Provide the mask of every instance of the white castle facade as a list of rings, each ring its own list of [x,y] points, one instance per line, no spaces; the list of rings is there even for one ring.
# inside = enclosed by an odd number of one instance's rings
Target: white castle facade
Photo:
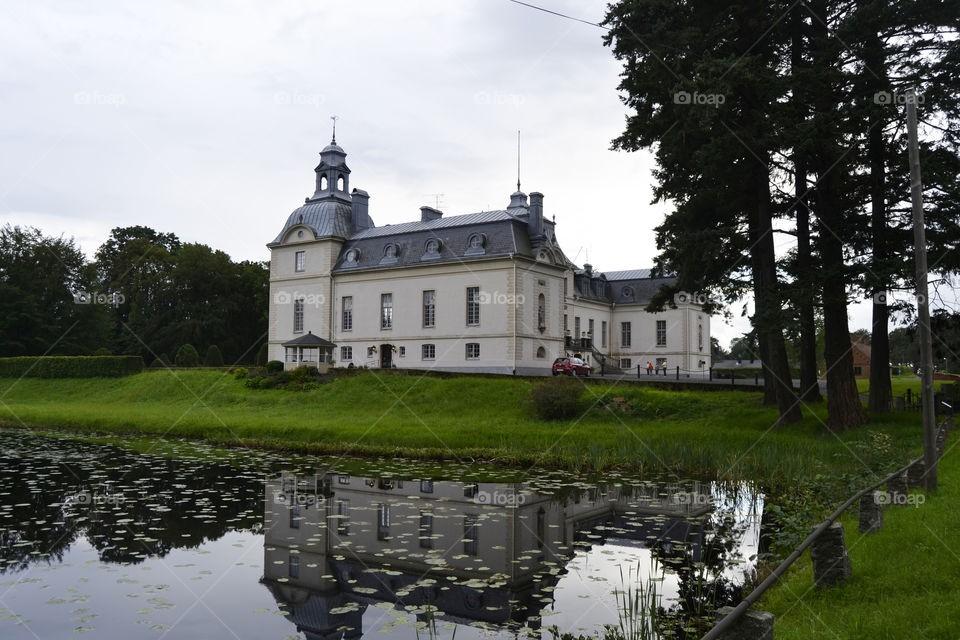
[[[314,194],[289,216],[276,238],[270,244],[269,359],[284,361],[287,368],[308,364],[364,367],[396,367],[513,374],[549,374],[555,357],[578,354],[599,371],[601,361],[609,371],[633,371],[650,363],[685,372],[704,372],[710,365],[710,316],[692,301],[655,314],[643,310],[650,298],[672,279],[651,277],[649,269],[600,273],[587,264],[577,267],[563,253],[555,232],[555,222],[545,217],[543,194],[514,192],[506,209],[451,216],[431,207],[421,207],[419,221],[376,227],[369,214],[369,194],[359,189],[350,190],[345,151],[333,141],[321,153]]]

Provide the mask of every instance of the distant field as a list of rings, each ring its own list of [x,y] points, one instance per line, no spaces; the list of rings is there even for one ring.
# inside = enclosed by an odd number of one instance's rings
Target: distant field
[[[655,471],[672,470],[692,475],[769,478],[775,480],[832,470],[840,471],[857,465],[856,446],[873,429],[890,433],[900,449],[917,449],[919,416],[913,414],[877,417],[870,427],[835,436],[824,431],[824,407],[805,408],[805,422],[785,429],[770,429],[777,415],[774,409],[761,406],[759,394],[719,391],[663,391],[607,382],[585,384],[580,419],[548,423],[534,417],[525,404],[535,380],[461,377],[448,379],[374,372],[345,376],[312,391],[252,390],[220,371],[167,371],[163,369],[119,379],[25,380],[0,379],[0,423],[12,426],[64,428],[109,433],[158,434],[203,438],[220,444],[240,443],[321,453],[388,454],[440,459],[480,459],[515,465],[537,464],[575,469],[620,467]],[[606,408],[612,397],[625,397],[634,410],[629,414]]]

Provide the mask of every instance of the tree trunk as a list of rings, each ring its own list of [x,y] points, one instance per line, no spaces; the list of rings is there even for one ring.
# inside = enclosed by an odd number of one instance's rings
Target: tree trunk
[[[780,321],[781,304],[778,288],[775,251],[772,224],[768,164],[764,162],[753,171],[753,189],[755,200],[751,216],[751,235],[753,239],[751,253],[752,263],[754,267],[755,308],[754,321],[761,346],[761,355],[764,360],[765,384],[770,383],[774,386],[776,401],[780,415],[777,425],[784,425],[803,421],[799,401],[793,390],[792,378]]]
[[[880,413],[892,412],[892,388],[890,375],[889,314],[886,297],[886,290],[889,284],[887,273],[888,256],[885,197],[885,143],[883,135],[883,106],[874,102],[871,108],[869,124],[867,153],[870,168],[872,247],[872,265],[873,295],[870,382],[868,402],[868,410]],[[868,76],[868,94],[886,90],[886,59],[880,39],[874,35],[867,40],[865,51],[866,65],[881,77],[872,74]]]
[[[800,398],[805,402],[821,402],[822,398],[819,387],[814,306],[814,275],[811,269],[810,210],[807,204],[807,182],[808,171],[805,154],[795,148],[793,153],[796,207],[797,260],[797,308],[800,331]],[[805,5],[797,4],[791,13],[791,65],[795,81],[793,89],[799,118],[805,118],[808,110],[804,87],[796,78],[796,71],[804,65],[803,56],[804,46],[803,19],[807,12]]]
[[[813,63],[823,80],[808,89],[814,111],[813,118],[819,124],[815,155],[815,168],[818,179],[816,198],[821,265],[824,324],[824,349],[827,383],[828,429],[840,431],[862,425],[866,420],[866,415],[860,400],[853,369],[852,345],[848,327],[846,281],[842,238],[846,232],[845,217],[841,195],[844,174],[843,155],[839,147],[843,137],[836,120],[836,83],[841,81],[837,46],[828,33],[828,14],[825,0],[811,0],[809,4],[813,17],[811,24]]]

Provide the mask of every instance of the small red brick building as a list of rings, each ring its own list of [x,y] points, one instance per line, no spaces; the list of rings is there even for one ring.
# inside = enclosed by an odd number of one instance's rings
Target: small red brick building
[[[855,340],[852,344],[853,359],[855,378],[870,379],[871,354],[871,346]]]

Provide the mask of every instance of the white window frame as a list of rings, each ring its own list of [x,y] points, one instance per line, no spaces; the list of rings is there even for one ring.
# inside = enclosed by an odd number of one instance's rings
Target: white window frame
[[[667,347],[667,333],[666,320],[656,320],[656,347]]]
[[[304,329],[304,320],[305,298],[299,298],[294,300],[293,321],[293,333],[303,333]]]
[[[421,345],[421,360],[436,360],[436,345],[432,343],[426,343]]]
[[[436,328],[436,290],[424,290],[422,293],[422,323],[424,328]],[[428,301],[428,293],[430,301]]]
[[[480,343],[467,343],[465,346],[465,358],[468,360],[476,360],[480,358]],[[471,351],[473,353],[471,356]]]
[[[295,251],[295,272],[305,272],[305,251]]]
[[[467,287],[466,292],[466,326],[479,326],[481,321],[480,308],[480,287]]]
[[[621,322],[621,347],[628,347],[632,346],[632,324],[630,321]]]
[[[353,357],[352,352],[352,346],[341,346],[341,350],[340,357],[341,362],[352,361]]]
[[[393,327],[393,302],[392,293],[381,293],[380,316],[380,330],[391,330]]]
[[[353,296],[343,296],[341,299],[341,331],[347,332],[352,331],[353,321]]]

